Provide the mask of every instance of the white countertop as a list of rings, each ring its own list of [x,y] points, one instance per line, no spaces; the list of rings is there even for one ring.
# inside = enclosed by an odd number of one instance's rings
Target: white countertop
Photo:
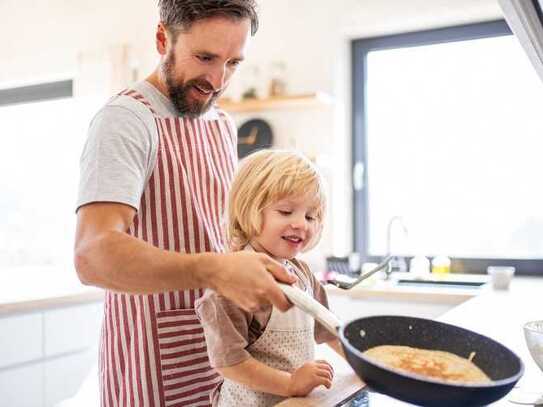
[[[536,320],[543,320],[543,278],[525,277],[515,277],[508,291],[496,291],[488,287],[479,290],[477,294],[451,310],[437,320],[460,326],[490,337],[498,341],[511,349],[521,358],[525,365],[525,372],[518,384],[518,388],[527,391],[543,391],[543,373],[537,366],[529,353],[525,341],[522,327],[525,322]],[[314,406],[333,405],[346,399],[363,386],[346,362],[331,352],[326,352],[318,356],[323,356],[335,366],[336,376],[332,387],[329,391],[323,388],[315,389],[307,398],[292,398],[284,401],[280,406]],[[407,406],[408,404],[397,401],[383,395],[370,393],[370,405],[381,406]],[[507,400],[508,396],[493,404],[497,406],[513,406]],[[360,291],[371,290],[375,288],[369,287]]]
[[[62,270],[57,267],[24,267],[16,268],[0,273],[0,317],[15,313],[34,312],[49,308],[66,306],[80,303],[95,302],[103,300],[104,292],[99,288],[83,285],[79,280],[73,267],[68,266]],[[326,287],[330,292],[359,299],[372,298],[392,298],[398,300],[415,300],[419,302],[458,304],[471,298],[477,294],[479,290],[458,288],[400,287],[394,285],[393,281],[374,281],[370,284],[361,284],[346,292],[330,285]],[[458,278],[478,281],[487,277],[466,275]],[[394,278],[409,277],[409,273],[402,275],[396,272]],[[452,274],[450,278],[455,278]]]
[[[537,320],[543,320],[543,278],[527,277],[515,277],[508,291],[488,290],[449,311],[437,320],[463,327],[487,336],[499,342],[513,350],[522,360],[525,366],[525,372],[518,384],[519,387],[525,387],[543,391],[543,373],[536,364],[529,353],[524,337],[523,326],[526,322]]]
[[[69,271],[43,267],[36,268],[22,267],[0,272],[0,317],[15,313],[34,312],[48,308],[59,307],[82,303],[102,301],[104,291],[95,287],[84,286],[77,277],[75,270]]]
[[[483,291],[490,289],[489,284],[478,288],[462,287],[443,287],[412,285],[397,285],[396,281],[400,279],[412,279],[411,273],[402,273],[398,272],[393,274],[389,280],[383,280],[376,278],[372,278],[371,281],[363,281],[358,285],[348,290],[343,290],[332,285],[327,285],[326,288],[329,293],[335,295],[341,295],[356,299],[391,299],[399,301],[415,301],[421,303],[426,302],[436,304],[451,304],[455,305],[466,301],[478,295]],[[462,281],[472,282],[481,282],[485,283],[489,281],[488,275],[454,274],[451,273],[443,276],[438,276],[430,274],[425,278],[429,280]]]
[[[442,316],[439,320],[463,327],[488,336],[502,343],[516,352],[525,363],[525,373],[518,386],[531,391],[543,389],[543,375],[531,357],[524,341],[522,326],[525,322],[532,320],[543,320],[543,278],[525,277],[515,277],[509,291],[495,291],[487,286],[477,290],[456,288],[452,289],[421,287],[398,287],[386,282],[381,282],[369,287],[357,287],[347,291],[331,288],[336,293],[361,299],[366,298],[385,297],[397,299],[415,299],[419,301],[428,301],[463,302]],[[100,301],[103,297],[103,291],[92,287],[82,286],[75,273],[46,270],[20,269],[0,274],[0,317],[12,313],[38,311],[47,308],[85,302]],[[308,397],[289,399],[280,404],[286,406],[314,406],[333,405],[345,399],[364,386],[346,362],[326,347],[318,346],[319,357],[324,357],[334,365],[335,377],[332,389],[328,390],[323,388],[315,389]],[[386,396],[370,394],[370,402],[374,405],[383,405],[377,398]],[[382,401],[388,405],[407,405],[387,398]],[[495,405],[508,405],[507,396]]]

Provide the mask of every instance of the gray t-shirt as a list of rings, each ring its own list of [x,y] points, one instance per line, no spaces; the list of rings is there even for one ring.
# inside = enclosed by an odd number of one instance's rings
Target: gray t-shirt
[[[145,105],[129,96],[118,95],[111,98],[105,106],[98,112],[90,123],[87,140],[80,159],[80,177],[77,208],[92,202],[114,202],[127,204],[139,210],[140,198],[156,164],[158,143],[158,135],[153,115]],[[148,101],[158,115],[166,117],[178,115],[171,101],[146,80],[131,87]],[[213,107],[203,117],[212,120],[218,118],[218,114]]]

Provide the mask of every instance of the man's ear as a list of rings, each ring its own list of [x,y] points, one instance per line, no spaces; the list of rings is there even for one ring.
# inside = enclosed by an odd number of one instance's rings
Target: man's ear
[[[157,27],[156,36],[156,47],[159,54],[163,56],[166,55],[167,51],[168,34],[166,29],[163,23],[159,23]]]

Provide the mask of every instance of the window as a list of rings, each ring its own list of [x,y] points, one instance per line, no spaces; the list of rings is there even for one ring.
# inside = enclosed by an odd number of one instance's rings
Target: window
[[[434,256],[442,254],[452,258],[454,271],[481,272],[489,265],[514,265],[520,273],[531,274],[543,271],[543,189],[539,187],[543,166],[540,156],[543,151],[543,86],[517,41],[503,21],[354,41],[353,46],[353,161],[358,174],[362,175],[354,194],[355,247],[365,258],[380,257],[388,251],[387,240],[393,254]],[[396,222],[392,222],[388,239],[387,231],[390,221],[399,216],[408,230],[407,239]]]
[[[17,267],[36,267],[73,270],[72,258],[75,224],[75,206],[79,173],[79,160],[90,118],[94,112],[95,102],[72,98],[72,81],[64,81],[48,84],[0,90],[0,133],[3,137],[0,152],[0,272]]]

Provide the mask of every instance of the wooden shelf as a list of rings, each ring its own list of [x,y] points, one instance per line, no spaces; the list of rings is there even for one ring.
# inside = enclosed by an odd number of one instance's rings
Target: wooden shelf
[[[230,113],[243,112],[249,112],[284,109],[320,107],[331,104],[331,98],[327,95],[320,92],[310,94],[285,96],[262,99],[248,99],[240,101],[224,100],[219,100],[218,103],[219,107]]]

